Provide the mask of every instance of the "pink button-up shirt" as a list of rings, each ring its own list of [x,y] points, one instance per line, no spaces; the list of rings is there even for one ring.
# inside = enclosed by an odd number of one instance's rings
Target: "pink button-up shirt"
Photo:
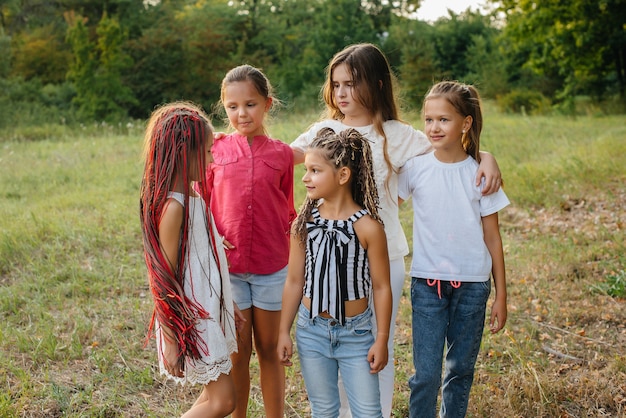
[[[213,162],[208,166],[206,176],[210,205],[218,230],[236,248],[226,251],[231,273],[272,274],[288,264],[290,223],[296,216],[293,198],[293,186],[294,168],[293,151],[286,143],[263,136],[255,136],[250,147],[246,136],[231,133],[215,141],[212,148]]]

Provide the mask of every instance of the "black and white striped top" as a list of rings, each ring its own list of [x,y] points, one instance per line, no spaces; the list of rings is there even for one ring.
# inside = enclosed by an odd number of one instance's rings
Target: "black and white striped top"
[[[368,213],[364,208],[354,214],[347,220],[329,220],[321,218],[318,209],[314,208],[312,212],[312,220],[306,223],[308,236],[306,250],[304,296],[310,298],[311,304],[310,314],[312,318],[325,311],[343,325],[345,321],[345,302],[369,297],[371,289],[371,280],[366,250],[362,247],[353,229],[353,223]]]

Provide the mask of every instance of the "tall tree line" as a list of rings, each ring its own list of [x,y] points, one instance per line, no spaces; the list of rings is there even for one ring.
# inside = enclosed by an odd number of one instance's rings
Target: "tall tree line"
[[[421,0],[393,2],[377,0],[104,0],[0,0],[0,127],[18,121],[11,112],[21,115],[36,114],[41,118],[74,118],[78,120],[118,120],[128,117],[143,118],[159,103],[179,99],[194,100],[209,109],[219,98],[220,81],[227,70],[244,62],[263,68],[276,87],[280,98],[310,104],[316,102],[329,58],[346,45],[358,42],[377,43],[388,55],[401,84],[405,102],[418,105],[426,89],[435,79],[458,79],[477,84],[485,96],[501,98],[514,91],[532,93],[558,103],[566,103],[579,94],[598,100],[618,95],[623,101],[626,91],[626,1],[622,0],[573,0],[569,2],[518,0],[492,1],[494,12],[486,16],[468,10],[428,24],[413,18]]]

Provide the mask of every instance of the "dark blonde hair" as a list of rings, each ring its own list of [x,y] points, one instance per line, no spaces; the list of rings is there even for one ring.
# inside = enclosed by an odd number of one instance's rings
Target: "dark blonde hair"
[[[356,129],[348,129],[338,133],[330,128],[322,128],[306,150],[318,150],[336,170],[343,167],[349,168],[351,173],[350,180],[351,195],[356,204],[368,211],[372,218],[383,224],[378,212],[379,204],[379,196],[374,178],[371,148],[367,140]],[[312,200],[307,197],[300,209],[298,217],[295,221],[294,230],[301,240],[305,240],[307,235],[306,222],[310,219],[313,208],[319,204],[318,200]]]
[[[462,136],[462,144],[466,153],[472,157],[478,162],[480,162],[480,136],[483,124],[480,97],[478,92],[473,86],[454,81],[442,81],[431,87],[424,99],[424,103],[430,99],[435,98],[442,98],[448,101],[462,117],[472,116],[472,124],[469,130]]]
[[[388,154],[387,138],[383,128],[383,122],[391,120],[399,120],[398,109],[394,92],[394,86],[396,80],[386,56],[377,46],[369,43],[362,43],[348,46],[333,56],[326,70],[326,80],[322,89],[322,96],[326,105],[328,118],[336,120],[342,120],[346,117],[341,111],[335,100],[332,76],[336,67],[345,63],[352,76],[354,98],[363,106],[371,112],[374,128],[384,139],[383,149],[384,157],[390,173],[394,170]]]
[[[261,70],[248,64],[244,64],[236,67],[227,72],[221,84],[220,102],[216,106],[223,108],[224,92],[226,87],[231,83],[248,81],[251,82],[259,94],[265,99],[272,98],[272,108],[280,103],[276,97],[274,96],[273,89],[269,80]]]

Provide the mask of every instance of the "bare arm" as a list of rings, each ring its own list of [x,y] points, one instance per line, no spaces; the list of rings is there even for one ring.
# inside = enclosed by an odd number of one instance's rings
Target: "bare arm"
[[[290,334],[291,328],[299,306],[301,301],[304,284],[305,258],[305,248],[299,237],[295,235],[292,227],[290,242],[290,249],[287,278],[283,290],[282,307],[279,327],[279,331],[277,349],[279,360],[284,366],[292,366],[291,358],[293,354],[293,343]]]
[[[485,186],[482,191],[483,195],[488,195],[498,191],[502,183],[501,172],[495,158],[489,153],[482,151],[480,153],[481,161],[476,176],[476,186],[480,185],[482,177],[485,177]]]
[[[293,154],[294,158],[294,165],[300,164],[304,162],[304,151],[298,148],[292,147]]]
[[[355,231],[366,248],[371,273],[373,298],[375,309],[377,331],[374,343],[368,353],[368,359],[370,363],[371,373],[379,373],[388,363],[388,344],[392,306],[392,298],[390,282],[390,267],[386,236],[382,225],[368,216],[354,224]]]
[[[174,199],[169,199],[165,206],[159,225],[159,238],[164,254],[168,261],[172,270],[176,270],[178,263],[178,253],[180,242],[181,227],[183,220],[183,208],[181,204]],[[160,324],[162,335],[164,342],[164,359],[165,367],[172,376],[183,377],[183,371],[177,367],[178,361],[178,344],[173,332],[168,328],[162,324]]]
[[[507,296],[505,272],[505,264],[501,236],[499,231],[498,216],[497,212],[493,214],[482,218],[482,222],[484,235],[484,240],[492,258],[492,272],[496,292],[495,299],[491,309],[490,322],[490,329],[493,334],[500,331],[505,325],[507,318]]]

